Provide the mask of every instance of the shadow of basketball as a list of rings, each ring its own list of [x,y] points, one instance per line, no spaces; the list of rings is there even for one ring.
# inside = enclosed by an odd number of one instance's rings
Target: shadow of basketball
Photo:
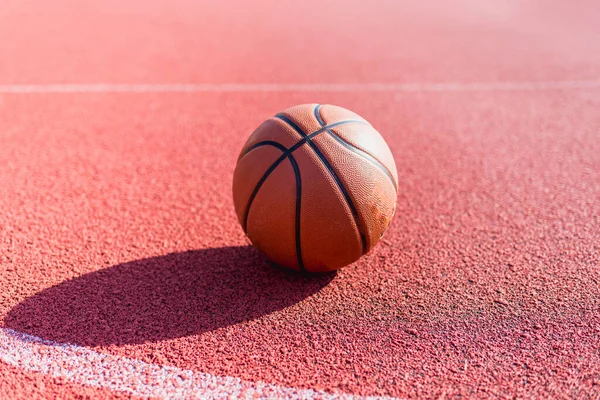
[[[296,303],[317,292],[332,280],[336,274],[309,277],[271,267],[261,254],[250,246],[215,248],[177,253],[125,263],[84,275],[47,289],[25,300],[10,311],[4,321],[6,327],[50,340],[90,346],[100,345],[141,343],[188,336],[258,318]]]

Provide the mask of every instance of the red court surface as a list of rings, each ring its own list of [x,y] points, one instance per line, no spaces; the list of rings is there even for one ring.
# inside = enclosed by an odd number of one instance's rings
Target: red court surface
[[[600,24],[600,2],[582,1],[574,7],[551,1],[455,2],[263,1],[259,2],[2,0],[0,12],[0,398],[242,397],[343,398],[370,396],[406,398],[600,398]],[[283,109],[299,103],[329,103],[352,109],[370,121],[388,141],[397,163],[399,180],[397,213],[381,244],[353,265],[329,276],[305,277],[275,269],[247,243],[235,216],[231,195],[232,174],[241,145],[259,123]]]

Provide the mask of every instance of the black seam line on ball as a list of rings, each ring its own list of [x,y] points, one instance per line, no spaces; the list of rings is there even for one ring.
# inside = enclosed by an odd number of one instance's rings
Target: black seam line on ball
[[[364,232],[363,226],[363,221],[359,214],[357,209],[352,200],[349,193],[344,186],[340,179],[335,174],[334,177],[338,183],[338,185],[353,215],[355,224],[359,233],[360,239],[361,240],[362,254],[366,253],[368,249],[368,245],[366,236]],[[313,111],[315,117],[322,128],[329,132],[329,126],[326,125],[320,113],[321,104],[317,104]],[[333,166],[328,166],[333,173]]]
[[[365,121],[357,120],[344,120],[332,124],[326,127],[324,127],[304,137],[295,144],[289,149],[285,148],[284,146],[277,142],[271,141],[262,141],[255,144],[250,147],[243,152],[240,156],[238,160],[247,154],[252,150],[258,147],[265,145],[273,145],[289,153],[292,153],[300,147],[310,139],[326,131],[326,128],[331,128],[346,124],[354,123],[369,124]],[[275,117],[287,123],[286,119],[277,116]]]
[[[240,159],[251,151],[259,147],[265,146],[267,145],[275,147],[283,151],[283,152],[287,152],[288,150],[286,147],[279,143],[274,141],[262,141],[255,144],[250,147],[241,154],[238,160]]]
[[[296,185],[295,218],[295,247],[298,265],[302,272],[306,272],[302,257],[301,246],[301,234],[300,230],[301,210],[301,194],[302,190],[300,170],[296,161],[292,154],[288,152],[285,146],[273,141],[264,141],[251,147],[255,148],[268,145],[276,147],[284,152],[280,158],[271,166],[267,172],[261,179],[255,188],[249,200],[245,212],[243,232],[247,232],[247,221],[251,204],[252,204],[260,188],[266,179],[285,157],[289,159],[294,170]]]
[[[295,159],[291,153],[288,156],[294,170],[296,181],[296,198],[295,221],[295,240],[297,261],[300,269],[302,272],[306,272],[302,257],[301,240],[301,228],[300,224],[301,218],[301,203],[302,187],[300,171],[297,163]]]
[[[244,216],[243,230],[247,235],[247,223],[250,209],[253,202],[259,190],[262,186],[268,177],[275,169],[284,159],[288,158],[289,154],[284,152],[269,168],[261,178],[254,189],[251,195],[246,208]]]
[[[342,145],[353,152],[366,159],[372,163],[384,172],[388,177],[392,183],[395,191],[397,194],[397,184],[390,171],[380,162],[374,157],[368,153],[361,149],[349,143],[343,139],[334,132],[330,130],[330,126],[326,126],[320,114],[320,104],[315,110],[315,116],[322,127],[323,126],[326,130],[326,132]]]
[[[264,182],[273,171],[285,158],[311,138],[325,131],[326,129],[322,128],[305,137],[289,149],[277,142],[273,141],[263,141],[253,145],[242,154],[239,158],[240,159],[254,149],[261,146],[270,145],[282,150],[284,153],[272,164],[259,181],[252,193],[247,205],[244,216],[243,227],[244,232],[247,233],[247,221],[250,208],[254,199]],[[357,122],[359,123],[364,121],[347,120],[329,125],[332,127],[344,124]]]
[[[293,128],[296,132],[300,134],[301,136],[306,137],[307,135],[294,121],[283,114],[279,113],[274,117],[284,121]]]
[[[306,135],[293,121],[286,117],[278,114],[276,117],[281,119],[287,123],[302,136],[304,136],[308,144],[319,158],[323,164],[325,166],[336,183],[350,209],[360,235],[363,255],[367,249],[366,239],[362,231],[361,226],[359,223],[359,216],[356,208],[348,192],[341,181],[335,170],[320,150],[317,145],[310,140],[311,138]],[[314,133],[321,131],[326,131],[326,127],[321,128]]]
[[[314,112],[314,114],[318,122],[322,127],[326,127],[326,125],[320,113],[320,110],[322,106],[321,104],[317,104],[315,107]]]
[[[340,137],[336,134],[328,129],[327,128],[327,133],[329,134],[336,140],[345,147],[369,161],[373,163],[376,166],[383,171],[392,183],[392,184],[397,194],[397,184],[395,180],[387,168],[376,159],[374,157],[360,149],[345,141]]]

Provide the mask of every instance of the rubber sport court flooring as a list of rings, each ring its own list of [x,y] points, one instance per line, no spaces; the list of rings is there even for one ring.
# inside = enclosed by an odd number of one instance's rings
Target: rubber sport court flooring
[[[182,398],[253,397],[334,399],[373,396],[410,398],[600,398],[600,319],[599,314],[600,218],[600,2],[520,1],[280,1],[2,0],[0,4],[0,398]],[[236,157],[247,136],[262,120],[291,105],[309,102],[340,105],[360,113],[384,135],[394,153],[400,178],[397,213],[384,240],[369,255],[332,276],[311,279],[273,269],[246,241],[233,213],[231,179]]]

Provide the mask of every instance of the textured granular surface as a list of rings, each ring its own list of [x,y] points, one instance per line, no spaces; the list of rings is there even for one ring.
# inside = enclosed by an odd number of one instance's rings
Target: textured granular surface
[[[109,400],[114,400],[135,399],[137,398],[129,395],[70,383],[66,378],[54,378],[39,374],[31,373],[22,371],[17,368],[0,363],[0,372],[2,370],[0,390],[0,398],[4,399],[25,400],[42,398],[53,399],[86,399],[101,398]]]
[[[2,327],[48,340],[91,348],[98,352],[215,375],[337,393],[406,397],[596,398],[600,397],[600,91],[600,43],[594,2],[576,10],[548,4],[510,2],[495,9],[463,0],[453,8],[432,3],[399,5],[391,1],[372,6],[344,2],[235,4],[240,13],[230,13],[221,2],[213,7],[182,1],[123,2],[20,2],[9,0],[0,4],[0,85],[63,83],[275,82],[290,83],[453,83],[438,90],[293,92],[92,93],[0,94],[0,319]],[[264,119],[291,105],[314,102],[336,104],[362,114],[383,134],[395,157],[399,176],[397,211],[383,241],[369,254],[335,274],[311,278],[276,269],[248,244],[232,210],[231,179],[238,152],[251,131]],[[0,397],[109,397],[111,393],[0,363]],[[555,82],[535,90],[517,82]],[[499,89],[492,82],[514,82]]]

